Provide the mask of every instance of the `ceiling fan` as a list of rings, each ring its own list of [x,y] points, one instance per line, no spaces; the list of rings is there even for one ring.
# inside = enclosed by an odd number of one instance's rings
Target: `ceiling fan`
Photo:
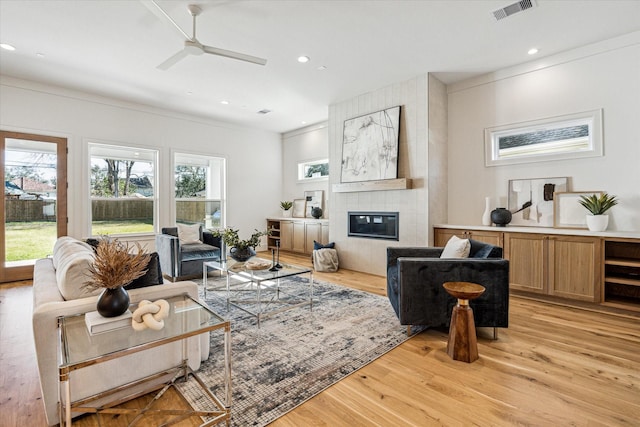
[[[204,53],[216,55],[266,66],[267,60],[262,58],[257,57],[237,52],[204,45],[197,40],[196,35],[196,17],[201,13],[202,9],[196,5],[188,5],[188,10],[192,17],[193,21],[193,35],[191,36],[184,32],[170,16],[153,0],[141,0],[142,3],[153,13],[161,19],[169,22],[185,39],[184,44],[184,48],[157,66],[157,69],[166,70],[181,60],[190,55],[201,55]]]

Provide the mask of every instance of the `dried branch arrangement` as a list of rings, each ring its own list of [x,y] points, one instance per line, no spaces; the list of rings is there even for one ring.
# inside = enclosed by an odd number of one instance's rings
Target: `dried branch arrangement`
[[[115,288],[128,285],[134,280],[144,275],[150,259],[139,243],[136,243],[137,250],[135,253],[131,253],[129,245],[118,241],[114,239],[103,238],[98,245],[96,249],[95,260],[89,269],[88,275],[92,278],[83,284],[83,287],[91,291],[101,288]]]

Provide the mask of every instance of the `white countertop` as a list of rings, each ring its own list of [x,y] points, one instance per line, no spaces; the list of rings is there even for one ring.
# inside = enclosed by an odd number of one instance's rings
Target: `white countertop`
[[[609,238],[627,238],[640,239],[640,231],[615,231],[593,232],[586,229],[553,228],[547,227],[508,226],[502,227],[492,226],[472,225],[435,224],[433,228],[456,229],[460,229],[482,231],[511,232],[524,233],[554,234],[561,235],[587,236]]]

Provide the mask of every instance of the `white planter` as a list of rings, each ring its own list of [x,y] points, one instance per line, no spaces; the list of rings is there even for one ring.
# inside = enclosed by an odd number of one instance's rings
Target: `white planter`
[[[587,225],[589,230],[598,232],[606,230],[608,226],[609,216],[607,215],[587,215],[586,218]]]
[[[292,217],[292,209],[287,209],[289,210],[283,210],[282,213],[282,217],[284,218],[288,218]]]

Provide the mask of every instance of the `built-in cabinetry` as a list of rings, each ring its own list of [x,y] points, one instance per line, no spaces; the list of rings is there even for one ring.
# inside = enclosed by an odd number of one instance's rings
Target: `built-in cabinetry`
[[[452,235],[464,238],[470,238],[504,247],[504,258],[510,259],[510,285],[512,289],[525,292],[612,305],[640,311],[640,237],[617,237],[615,233],[602,233],[595,237],[585,230],[536,229],[531,227],[507,227],[503,229],[492,227],[459,227],[434,227],[434,245],[443,247]]]
[[[290,219],[267,219],[267,229],[271,230],[271,234],[268,238],[268,246],[270,250],[276,247],[276,242],[280,242],[280,249],[286,251],[298,253],[312,253],[314,240],[324,244],[328,243],[329,235],[329,220],[301,219],[294,218]]]
[[[624,306],[631,304],[636,304],[640,305],[640,241],[636,240],[622,239],[608,239],[605,241],[604,262],[604,303],[609,305]]]

